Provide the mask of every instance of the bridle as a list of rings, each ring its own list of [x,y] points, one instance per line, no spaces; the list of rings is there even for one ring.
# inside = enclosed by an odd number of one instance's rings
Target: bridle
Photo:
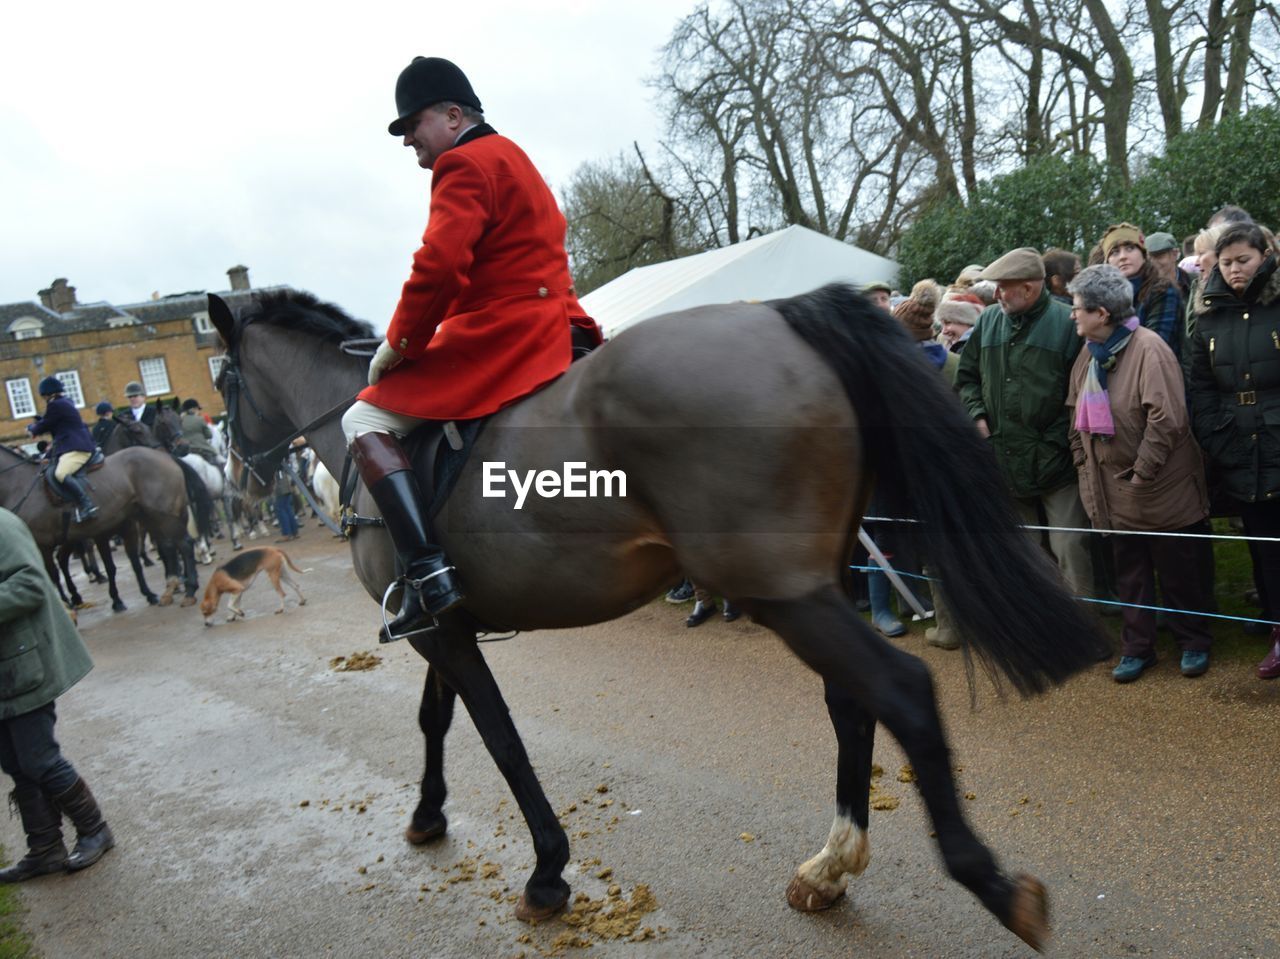
[[[238,449],[243,468],[240,479],[241,492],[246,491],[250,474],[265,488],[269,485],[258,470],[265,467],[270,474],[296,439],[344,413],[355,402],[357,393],[343,400],[269,448],[255,451],[245,435],[240,416],[239,401],[242,396],[261,425],[267,423],[267,417],[255,399],[241,370],[239,349],[244,329],[253,318],[238,322],[215,386],[222,392],[227,410],[227,436],[230,449]],[[362,338],[342,341],[339,345],[340,350],[351,355],[371,356],[381,340],[377,338]]]

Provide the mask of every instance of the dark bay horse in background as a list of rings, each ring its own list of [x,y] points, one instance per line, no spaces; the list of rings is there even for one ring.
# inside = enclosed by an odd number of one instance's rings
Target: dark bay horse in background
[[[640,323],[578,363],[552,384],[490,418],[436,523],[437,534],[466,583],[466,614],[487,626],[522,630],[584,626],[618,617],[650,601],[683,572],[711,591],[730,599],[775,633],[821,677],[838,745],[835,819],[824,849],[798,867],[788,889],[788,903],[800,910],[825,909],[868,864],[868,807],[874,728],[880,722],[896,737],[914,767],[947,869],[1007,927],[1037,949],[1047,933],[1047,896],[1031,876],[1005,874],[961,813],[929,671],[921,661],[889,644],[862,619],[843,586],[859,522],[877,477],[892,515],[917,517],[928,554],[944,583],[966,647],[997,682],[1003,676],[1024,694],[1043,690],[1093,663],[1106,647],[1100,631],[1065,590],[1056,569],[1017,524],[993,457],[943,380],[893,319],[847,287],[833,286],[789,300],[693,309]],[[265,454],[301,430],[334,475],[340,475],[346,446],[335,414],[365,383],[367,361],[339,351],[338,340],[371,336],[371,328],[303,293],[263,295],[239,318],[212,295],[209,312],[229,352],[219,385],[230,411],[233,439],[247,455]],[[547,918],[567,903],[568,840],[540,786],[470,624],[449,617],[409,640],[429,664],[419,719],[426,741],[426,770],[406,838],[419,843],[445,832],[442,744],[459,696],[520,805],[531,832],[537,863],[516,909],[520,919]],[[484,463],[515,470],[565,470],[570,462],[626,474],[626,496],[607,498],[529,497],[517,511],[512,496],[484,496]],[[384,530],[364,526],[352,538],[353,564],[368,593],[377,600],[395,577],[392,543]],[[353,504],[360,515],[377,512],[362,489]]]
[[[142,593],[149,601],[167,605],[178,586],[187,586],[193,596],[197,584],[183,582],[183,559],[188,559],[187,570],[194,575],[194,558],[186,538],[187,498],[182,472],[166,452],[139,447],[128,449],[106,458],[101,468],[87,475],[99,512],[90,521],[72,525],[66,516],[69,506],[53,506],[45,493],[41,466],[8,447],[0,446],[0,504],[18,515],[28,525],[44,557],[52,579],[57,577],[52,568],[52,552],[65,543],[87,539],[94,541],[107,569],[109,590],[115,611],[124,608],[115,584],[115,568],[109,541],[116,534],[122,535]],[[165,568],[167,588],[158,600],[147,585],[138,556],[136,528],[140,527],[153,536]]]

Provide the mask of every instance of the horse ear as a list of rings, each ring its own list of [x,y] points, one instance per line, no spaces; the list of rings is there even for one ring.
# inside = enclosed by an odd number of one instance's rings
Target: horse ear
[[[226,302],[215,294],[208,294],[209,318],[220,335],[225,345],[230,346],[234,343],[237,326],[237,319]]]

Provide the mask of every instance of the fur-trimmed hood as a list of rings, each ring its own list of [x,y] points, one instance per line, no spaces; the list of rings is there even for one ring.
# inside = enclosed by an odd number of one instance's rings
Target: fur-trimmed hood
[[[1257,303],[1264,306],[1270,306],[1280,301],[1280,274],[1274,254],[1269,254],[1262,264],[1243,297],[1239,297],[1229,288],[1216,265],[1202,287],[1192,290],[1192,311],[1198,317],[1227,302],[1242,300],[1247,303]]]

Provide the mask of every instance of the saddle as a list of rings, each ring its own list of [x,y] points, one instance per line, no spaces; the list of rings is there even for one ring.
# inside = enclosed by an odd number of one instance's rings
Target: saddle
[[[44,480],[43,487],[50,503],[54,508],[74,504],[74,497],[70,496],[63,488],[61,483],[54,478],[54,463],[48,463],[41,468],[40,475]],[[76,474],[88,474],[101,468],[105,463],[105,457],[100,447],[96,447],[90,458]]]

